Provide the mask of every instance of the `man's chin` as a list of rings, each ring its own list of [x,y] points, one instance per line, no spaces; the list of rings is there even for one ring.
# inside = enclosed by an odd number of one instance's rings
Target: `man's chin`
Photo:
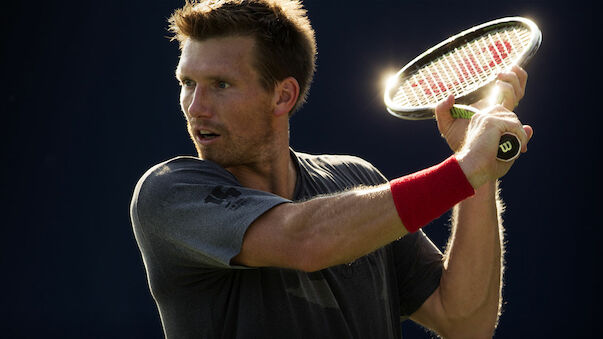
[[[198,147],[197,149],[198,157],[203,160],[211,161],[221,166],[221,167],[225,167],[229,166],[229,161],[222,156],[217,156],[219,155],[211,154],[214,152],[204,152]]]

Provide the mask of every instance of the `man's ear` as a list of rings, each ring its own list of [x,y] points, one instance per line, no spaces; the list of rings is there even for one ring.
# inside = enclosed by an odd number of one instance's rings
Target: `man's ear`
[[[300,90],[299,84],[295,78],[291,77],[288,77],[283,80],[277,83],[275,87],[275,92],[274,97],[275,107],[274,114],[277,116],[285,115],[288,116],[290,111],[292,110],[296,103],[299,96]]]

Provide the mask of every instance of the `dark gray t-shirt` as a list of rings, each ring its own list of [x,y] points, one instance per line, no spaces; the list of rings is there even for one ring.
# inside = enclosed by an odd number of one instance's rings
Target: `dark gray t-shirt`
[[[131,206],[131,215],[134,232],[144,260],[151,292],[158,306],[166,337],[175,338],[400,338],[400,321],[418,309],[439,285],[442,267],[441,253],[421,231],[407,236],[353,262],[310,273],[278,268],[247,268],[230,265],[230,260],[239,253],[245,231],[255,219],[274,206],[291,201],[267,192],[242,187],[235,177],[215,163],[192,157],[178,157],[153,167],[140,180],[135,190]],[[388,182],[372,165],[356,157],[323,155],[319,157],[292,151],[292,157],[299,171],[293,201],[306,200],[315,196],[339,192],[363,185],[375,185]]]

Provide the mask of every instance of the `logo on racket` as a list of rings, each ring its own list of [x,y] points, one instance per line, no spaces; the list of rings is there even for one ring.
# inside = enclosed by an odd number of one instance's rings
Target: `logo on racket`
[[[500,144],[499,146],[502,152],[506,153],[512,150],[513,146],[511,142],[512,141],[507,140],[506,142]]]
[[[420,73],[421,79],[411,84],[411,87],[421,87],[424,92],[427,96],[437,95],[452,89],[467,81],[468,83],[473,78],[484,72],[488,72],[488,69],[494,69],[510,56],[514,51],[512,44],[506,40],[500,40],[490,44],[486,47],[479,49],[479,44],[481,41],[472,42],[469,48],[464,49],[450,53],[446,62],[446,66],[453,71],[456,77],[449,80],[443,80],[440,76],[440,70],[429,74]],[[450,78],[450,74],[446,74],[446,79]]]

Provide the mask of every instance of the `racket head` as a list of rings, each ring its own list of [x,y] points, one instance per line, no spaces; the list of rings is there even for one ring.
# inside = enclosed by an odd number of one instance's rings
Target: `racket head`
[[[536,24],[531,20],[521,17],[506,17],[475,26],[449,38],[429,49],[411,61],[389,80],[385,90],[384,101],[389,113],[397,117],[410,120],[434,119],[434,107],[453,93],[455,102],[461,104],[470,104],[482,98],[492,90],[498,74],[508,70],[514,65],[525,66],[540,46],[542,35]]]

